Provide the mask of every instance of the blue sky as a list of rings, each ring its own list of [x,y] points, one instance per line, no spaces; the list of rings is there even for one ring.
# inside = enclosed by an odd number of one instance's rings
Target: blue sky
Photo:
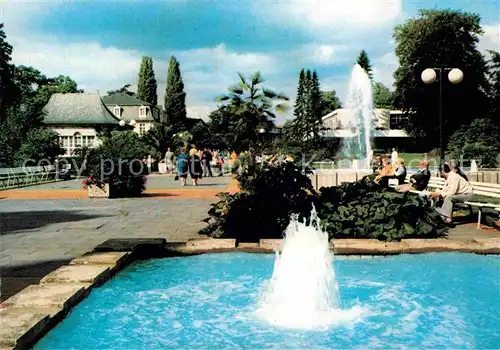
[[[16,64],[32,65],[48,75],[66,74],[72,77],[88,92],[99,90],[101,94],[128,83],[135,86],[141,55],[153,56],[158,87],[159,101],[163,99],[168,58],[173,54],[179,59],[187,91],[188,114],[192,117],[205,117],[215,104],[213,99],[237,79],[236,71],[247,75],[259,69],[267,80],[266,86],[286,93],[293,99],[295,94],[298,71],[304,67],[318,70],[323,90],[335,89],[344,98],[350,70],[360,50],[365,48],[373,64],[375,78],[388,86],[392,85],[392,74],[397,65],[392,38],[393,27],[418,13],[419,8],[447,8],[460,9],[480,14],[486,34],[481,41],[480,48],[500,50],[500,4],[495,0],[470,1],[437,1],[361,0],[241,1],[112,1],[0,2],[0,21],[4,22],[9,41],[14,47],[13,59]],[[279,123],[289,116],[279,117]]]

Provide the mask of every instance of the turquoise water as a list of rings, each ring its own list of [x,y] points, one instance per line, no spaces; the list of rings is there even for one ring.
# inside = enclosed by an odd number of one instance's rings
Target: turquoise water
[[[255,317],[254,312],[262,283],[272,275],[274,255],[231,253],[151,260],[135,263],[124,270],[111,281],[93,291],[90,296],[75,308],[66,319],[37,344],[36,349],[146,349],[175,348],[196,349],[249,348],[304,349],[360,348],[500,348],[500,257],[447,253],[356,259],[339,258],[334,261],[343,309],[359,305],[366,310],[360,320],[321,331],[297,331],[274,328]]]

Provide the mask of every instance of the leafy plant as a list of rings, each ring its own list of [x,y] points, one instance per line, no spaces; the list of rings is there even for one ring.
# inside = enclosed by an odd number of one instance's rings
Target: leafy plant
[[[366,180],[335,187],[324,187],[320,189],[320,195],[317,202],[318,213],[325,230],[329,233],[330,238],[371,238],[386,241],[399,240],[403,238],[430,238],[442,236],[448,230],[439,215],[429,204],[426,199],[410,192],[400,193],[388,188],[382,187],[372,182]]]

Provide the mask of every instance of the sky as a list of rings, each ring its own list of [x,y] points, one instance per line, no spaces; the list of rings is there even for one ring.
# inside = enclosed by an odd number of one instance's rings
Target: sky
[[[296,93],[298,72],[303,68],[317,69],[322,90],[335,89],[341,100],[345,100],[350,71],[361,49],[367,51],[373,67],[374,79],[392,88],[394,71],[398,66],[392,34],[395,26],[418,14],[419,8],[457,9],[480,14],[485,34],[478,45],[481,51],[488,49],[500,51],[500,0],[419,0],[312,0],[290,1],[283,0],[169,1],[137,0],[103,1],[32,1],[0,0],[0,22],[4,23],[8,41],[14,48],[12,57],[15,64],[33,66],[48,76],[69,75],[87,92],[98,92],[104,96],[109,91],[130,83],[135,91],[141,56],[152,56],[157,81],[159,102],[163,101],[169,57],[173,55],[179,60],[187,95],[188,117],[205,118],[216,107],[215,98],[227,91],[227,87],[238,81],[237,71],[247,76],[259,70],[266,80],[264,86],[287,94],[291,99],[291,107]],[[277,124],[281,124],[292,116],[288,114],[278,115]]]

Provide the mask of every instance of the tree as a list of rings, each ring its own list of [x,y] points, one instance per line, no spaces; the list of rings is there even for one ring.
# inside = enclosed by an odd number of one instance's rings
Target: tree
[[[12,104],[16,99],[18,97],[19,93],[13,80],[13,74],[14,66],[10,62],[13,48],[6,40],[6,36],[4,30],[3,31],[4,24],[0,22],[0,122],[5,118],[6,108]]]
[[[157,106],[157,82],[155,78],[153,67],[153,61],[151,57],[143,57],[142,60],[138,76],[137,98],[147,102],[154,106]]]
[[[415,136],[424,136],[430,149],[439,145],[439,83],[427,85],[420,80],[422,71],[430,67],[456,67],[462,70],[465,78],[460,84],[453,85],[448,81],[447,72],[443,72],[443,129],[444,143],[451,134],[462,126],[469,124],[474,118],[483,117],[488,113],[488,101],[485,92],[489,88],[486,76],[486,64],[482,55],[477,48],[479,37],[483,32],[478,15],[451,10],[421,10],[419,17],[411,19],[396,28],[393,36],[396,42],[396,52],[400,65],[395,72],[395,106],[402,108],[409,118],[408,130]]]
[[[319,137],[319,132],[322,127],[321,93],[319,79],[316,71],[313,71],[309,83],[308,100],[307,123],[308,127],[307,134],[313,137],[311,139],[317,141]],[[306,78],[307,80],[307,73]]]
[[[19,150],[16,155],[18,165],[34,165],[41,160],[45,160],[52,163],[57,157],[65,153],[65,150],[60,146],[58,134],[48,129],[42,127],[29,130]],[[29,161],[33,161],[29,164],[27,162]]]
[[[238,75],[240,79],[239,83],[229,87],[229,93],[225,95],[218,97],[217,101],[225,103],[232,115],[232,132],[234,136],[234,143],[237,151],[248,150],[257,146],[260,127],[268,130],[274,125],[273,120],[276,116],[275,112],[282,112],[286,110],[289,99],[286,95],[275,92],[262,86],[265,81],[259,72],[255,72],[248,81],[240,72]]]
[[[57,93],[81,93],[85,92],[81,89],[78,89],[77,83],[73,79],[68,76],[59,75],[58,77],[52,78],[48,78],[45,84],[40,86],[37,90],[37,102],[44,107],[49,100],[52,94]]]
[[[123,93],[133,97],[137,96],[135,95],[137,94],[129,90],[129,89],[131,86],[131,84],[127,84],[116,90],[113,90],[107,91],[107,94],[110,95],[118,93]]]
[[[500,53],[498,52],[489,50],[491,57],[488,63],[489,72],[488,76],[491,84],[490,97],[490,104],[491,108],[489,114],[492,119],[498,123],[500,123],[500,67]]]
[[[375,108],[392,109],[393,109],[393,93],[385,86],[381,83],[377,81],[374,85],[373,90],[373,103]]]
[[[173,55],[170,59],[169,64],[166,81],[166,85],[164,101],[164,107],[168,124],[184,124],[187,117],[186,108],[186,94],[184,91],[184,85],[181,74],[179,63]]]
[[[332,91],[321,91],[320,107],[321,113],[320,113],[322,117],[331,112],[337,109],[342,108],[342,105],[339,99],[336,95],[336,91],[334,90],[330,90]]]
[[[451,153],[452,157],[456,159],[463,159],[467,161],[474,159],[478,161],[482,167],[491,167],[493,168],[497,166],[497,158],[500,152],[500,127],[493,122],[490,118],[474,119],[471,124],[463,127],[456,131],[450,138],[448,149]]]
[[[362,50],[359,55],[356,62],[359,65],[365,70],[371,80],[373,80],[373,75],[372,70],[371,63],[368,56],[367,52],[364,50]]]

